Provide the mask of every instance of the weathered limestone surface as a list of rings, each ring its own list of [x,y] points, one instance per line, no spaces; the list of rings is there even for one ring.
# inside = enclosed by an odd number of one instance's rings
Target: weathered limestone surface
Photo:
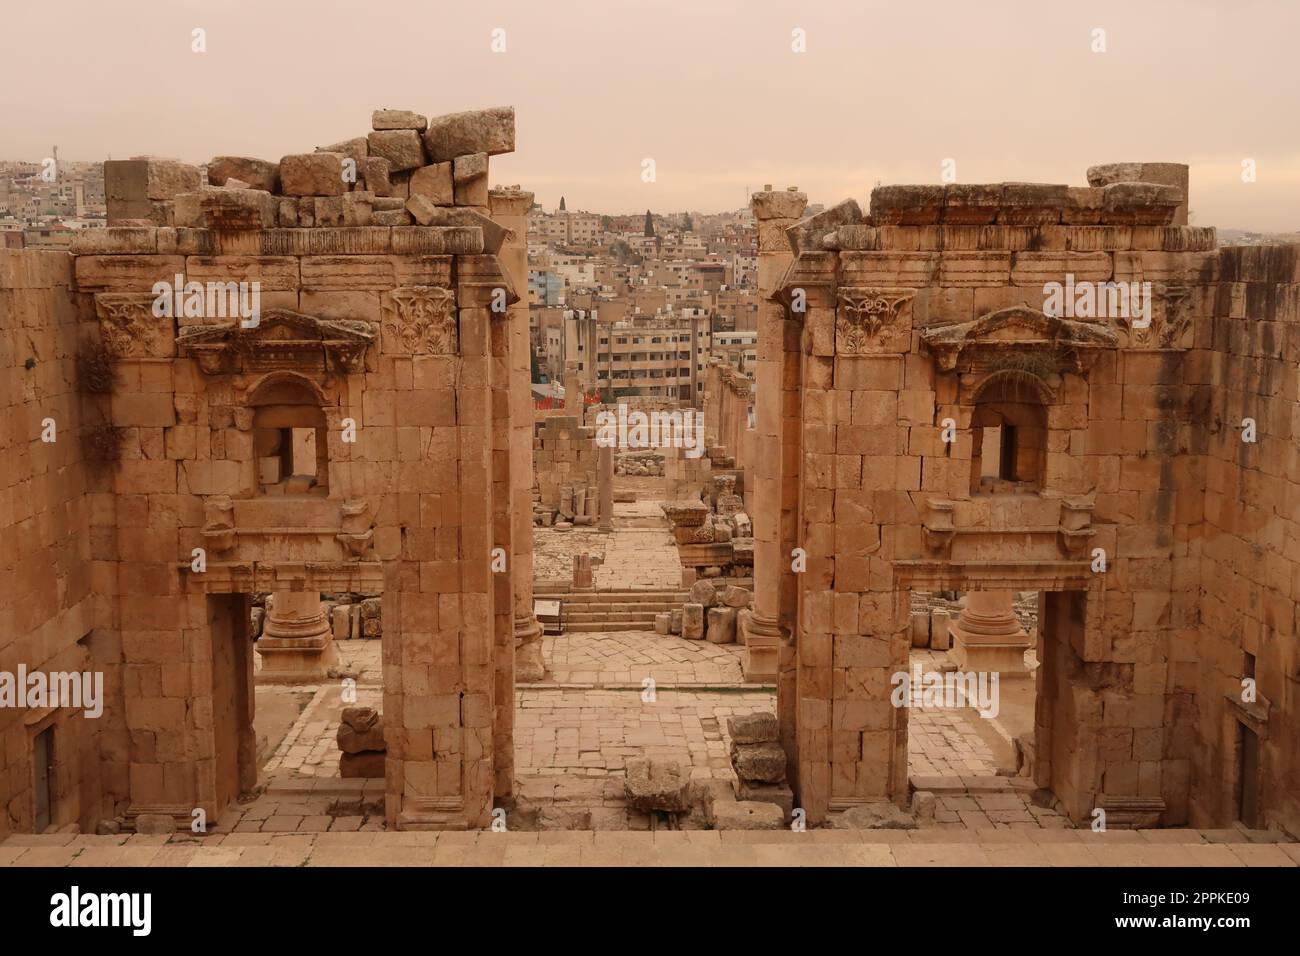
[[[688,812],[692,807],[690,774],[674,761],[644,760],[637,759],[628,761],[626,773],[625,791],[629,804],[636,809],[672,812]]]
[[[384,130],[412,130],[423,131],[427,128],[428,122],[427,117],[411,111],[404,110],[383,109],[372,112],[372,129],[377,131]]]
[[[285,195],[294,196],[336,196],[347,192],[347,184],[343,176],[343,162],[346,157],[342,153],[330,152],[315,152],[283,156],[279,165],[282,188]]]
[[[678,546],[713,559],[698,572],[717,580],[723,553],[754,561],[754,609],[737,615],[751,659],[776,679],[776,726],[731,727],[741,797],[713,802],[715,818],[778,820],[762,789],[788,776],[812,825],[833,817],[885,820],[907,799],[907,710],[888,699],[892,677],[908,666],[913,590],[1042,593],[1038,724],[1023,750],[1035,779],[1077,823],[1105,809],[1110,826],[1231,822],[1298,830],[1293,443],[1299,255],[1294,247],[1216,250],[1213,231],[1180,225],[1183,172],[1143,163],[1093,169],[1087,187],[1019,183],[888,188],[873,196],[869,214],[849,202],[801,222],[802,196],[765,189],[754,196],[760,234],[760,366],[751,439],[737,424],[747,391],[714,417],[708,502],[671,503]],[[414,167],[389,168],[390,197],[372,188],[384,168],[359,162],[357,183],[343,177],[344,159],[390,161],[371,154],[371,137],[285,158],[267,190],[267,169],[227,165],[221,187],[200,188],[196,169],[161,160],[129,160],[112,174],[110,228],[79,239],[74,255],[0,252],[0,313],[21,335],[5,370],[13,451],[0,475],[0,536],[13,586],[0,589],[0,659],[49,670],[103,672],[106,712],[0,710],[0,833],[35,828],[32,736],[53,729],[57,751],[50,826],[96,827],[120,815],[137,831],[187,826],[193,807],[214,816],[256,781],[252,652],[315,658],[314,669],[343,623],[320,608],[321,593],[381,594],[386,755],[365,748],[348,772],[384,774],[388,823],[394,828],[482,828],[508,784],[514,662],[532,625],[519,576],[532,510],[525,448],[531,430],[518,305],[524,196],[478,199],[483,158],[514,144],[502,110],[374,132],[412,134],[423,153]],[[564,480],[551,482],[555,509],[572,524],[597,521],[592,437],[577,416],[553,416],[536,439]],[[152,287],[181,275],[187,281],[259,282],[266,295],[259,323],[243,328],[229,316],[155,316]],[[1064,314],[1048,304],[1046,285],[1132,282],[1149,297],[1150,314]],[[376,214],[401,215],[420,170],[446,165],[452,194],[415,193],[429,223],[377,225]],[[680,773],[658,774],[647,765],[631,788],[686,812]],[[705,601],[668,615],[667,630],[705,634]],[[256,648],[247,635],[250,593],[274,593]],[[284,454],[281,431],[312,434],[314,461]],[[373,140],[414,160],[410,134]],[[743,607],[742,588],[724,588],[719,616]],[[940,648],[946,627],[937,611],[928,624],[930,648]],[[734,537],[738,514],[753,514],[754,539]],[[37,425],[54,419],[61,439],[42,442]],[[345,421],[360,424],[357,441],[343,440]],[[495,546],[513,559],[491,571]]]
[[[514,110],[510,106],[491,109],[458,113],[431,119],[423,138],[428,157],[431,162],[444,162],[466,154],[483,153],[490,155],[513,152],[515,148],[515,135]]]
[[[226,185],[231,179],[243,182],[249,188],[275,193],[280,191],[279,164],[264,160],[245,157],[219,156],[210,160],[207,166],[208,180],[211,185],[216,186]]]
[[[413,129],[391,129],[374,131],[368,135],[369,155],[384,158],[389,162],[391,171],[401,171],[416,169],[424,165],[425,159],[419,132]]]

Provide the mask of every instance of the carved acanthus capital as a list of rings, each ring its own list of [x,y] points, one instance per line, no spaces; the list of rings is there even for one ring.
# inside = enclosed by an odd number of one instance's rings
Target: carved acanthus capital
[[[204,513],[205,523],[200,532],[208,551],[215,553],[222,553],[231,550],[236,543],[237,535],[234,519],[234,507],[232,499],[227,495],[213,495],[204,500]]]
[[[341,511],[341,530],[336,536],[336,540],[340,542],[353,557],[362,557],[369,549],[372,543],[374,534],[370,503],[366,498],[344,501]]]
[[[172,338],[172,320],[169,316],[155,317],[152,310],[155,297],[150,294],[128,293],[97,293],[94,297],[96,312],[100,325],[103,342],[110,355],[116,358],[148,358],[171,357],[173,353]]]
[[[448,289],[435,286],[406,286],[395,289],[388,295],[382,326],[384,337],[384,351],[389,354],[406,354],[415,355],[442,354],[453,355],[459,353],[459,338],[454,294]]]
[[[915,289],[892,289],[861,287],[845,287],[838,290],[835,333],[836,354],[847,355],[866,354],[883,350],[889,339],[897,333],[907,331],[898,326],[898,319],[904,308],[915,296]]]
[[[1170,349],[1179,348],[1184,334],[1191,324],[1190,299],[1191,291],[1188,286],[1157,283],[1152,290],[1154,295],[1147,295],[1145,315],[1120,315],[1112,319],[1118,330],[1126,334],[1128,348],[1157,348]]]
[[[704,502],[697,500],[663,501],[660,506],[673,528],[686,527],[701,527],[709,514],[709,508]]]
[[[1058,539],[1061,550],[1068,555],[1076,557],[1082,554],[1098,531],[1092,525],[1093,510],[1095,506],[1095,497],[1067,497],[1062,499],[1060,522],[1058,529]]]
[[[936,556],[945,557],[949,555],[955,531],[954,520],[955,501],[947,499],[930,498],[924,503],[922,522],[924,545],[929,552]]]

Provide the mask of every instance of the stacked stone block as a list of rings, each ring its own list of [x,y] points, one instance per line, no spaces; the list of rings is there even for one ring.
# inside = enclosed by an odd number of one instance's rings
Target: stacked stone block
[[[572,526],[577,518],[590,519],[577,523],[594,524],[597,517],[597,489],[598,451],[594,426],[582,426],[576,417],[563,414],[546,416],[537,424],[533,447],[534,472],[538,497],[538,511],[543,524],[564,523]]]

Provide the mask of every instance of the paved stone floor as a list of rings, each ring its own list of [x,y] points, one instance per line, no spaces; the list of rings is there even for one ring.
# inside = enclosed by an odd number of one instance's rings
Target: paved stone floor
[[[1273,832],[1170,830],[1115,830],[1104,833],[1081,830],[854,831],[815,829],[806,831],[508,832],[418,832],[232,833],[202,837],[130,836],[14,835],[0,845],[0,866],[37,867],[154,866],[772,866],[1085,866],[1287,867],[1300,865],[1300,844],[1274,842],[1279,836]]]
[[[594,566],[593,583],[598,590],[680,590],[682,570],[666,519],[657,501],[638,501],[627,503],[616,503],[613,532],[602,533],[588,527],[578,527],[565,531],[542,527],[534,527],[534,576],[536,580],[548,582],[571,582],[574,555],[587,552],[600,561]]]
[[[516,800],[523,806],[549,808],[577,823],[588,813],[593,829],[649,829],[650,818],[627,808],[624,793],[626,760],[638,757],[676,761],[691,769],[692,778],[699,781],[717,780],[729,787],[735,779],[729,760],[730,739],[725,729],[728,716],[764,710],[774,712],[775,698],[771,691],[713,692],[656,689],[651,699],[649,690],[525,690],[520,693],[516,721]]]
[[[622,788],[627,759],[644,756],[680,761],[700,781],[734,782],[725,723],[730,715],[776,708],[773,688],[741,684],[741,648],[642,632],[596,632],[546,637],[543,644],[550,672],[547,683],[520,686],[516,693],[516,805],[526,813],[546,809],[542,825],[579,826],[597,829],[649,829],[655,821],[626,807]],[[361,784],[339,778],[336,738],[344,684],[336,681],[314,687],[313,697],[264,766],[267,789],[256,801],[236,806],[221,824],[237,832],[300,832],[381,827],[382,781],[370,781],[371,793],[364,801],[348,788]],[[917,708],[909,716],[909,770],[918,787],[936,792],[935,828],[1065,827],[1069,822],[1051,810],[1032,805],[1029,781],[998,776],[992,752],[977,730],[975,711]],[[378,641],[340,642],[340,667],[357,676],[356,704],[382,708]],[[259,700],[302,690],[260,685]],[[919,657],[927,669],[941,665],[941,654]]]
[[[734,685],[742,683],[744,650],[740,644],[717,645],[648,631],[618,631],[614,632],[580,632],[544,637],[543,646],[548,672],[548,681],[562,684],[583,683],[602,685],[635,684],[639,687],[646,678],[653,678],[657,685]]]

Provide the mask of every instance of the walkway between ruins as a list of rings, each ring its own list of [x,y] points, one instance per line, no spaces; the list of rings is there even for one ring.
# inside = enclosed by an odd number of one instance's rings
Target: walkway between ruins
[[[571,582],[574,555],[589,552],[594,564],[593,583],[596,590],[651,590],[678,591],[682,585],[682,569],[666,518],[657,501],[616,502],[613,531],[604,533],[589,527],[575,527],[569,530],[534,528],[534,578],[539,582]]]
[[[731,715],[776,710],[773,687],[742,684],[740,645],[713,645],[642,630],[548,635],[543,642],[548,671],[546,682],[516,688],[515,810],[527,815],[531,826],[604,830],[650,829],[650,817],[627,808],[623,788],[627,759],[646,756],[681,762],[697,781],[727,788],[734,782],[726,720]],[[259,708],[290,695],[311,695],[263,766],[267,791],[254,802],[233,805],[218,824],[230,832],[333,832],[381,828],[382,780],[346,780],[339,777],[337,740],[344,684],[341,680],[310,687],[259,686]],[[986,739],[991,732],[971,709],[914,709],[909,715],[909,771],[918,786],[936,793],[933,826],[940,829],[1064,828],[1070,823],[1053,810],[1033,804],[1029,780],[998,776],[998,764]],[[382,707],[380,641],[338,641],[340,674],[356,678],[355,705]],[[917,654],[926,670],[939,666],[941,655]]]
[[[514,796],[507,802],[513,826],[555,830],[651,830],[658,821],[627,807],[624,788],[627,760],[644,757],[680,762],[701,785],[730,790],[735,781],[726,720],[733,715],[776,710],[775,687],[743,683],[743,645],[713,644],[645,630],[571,632],[543,637],[546,678],[516,687]],[[262,767],[267,789],[255,801],[234,804],[218,823],[218,829],[236,834],[382,831],[382,779],[360,781],[340,778],[336,739],[345,688],[342,679],[311,687],[258,686],[259,712],[270,702],[279,714],[301,709],[290,725],[258,729],[278,738]],[[1009,761],[1009,738],[971,710],[915,707],[909,714],[909,772],[918,788],[934,793],[933,817],[925,825],[940,831],[1065,829],[1070,822],[1052,809],[1035,805],[1029,780],[998,775]],[[535,577],[558,585],[571,579],[574,554],[593,555],[595,590],[681,590],[681,565],[659,501],[618,502],[614,532],[602,534],[588,527],[535,529]],[[382,708],[381,641],[370,640],[338,641],[338,676],[355,679],[355,705]],[[917,649],[912,656],[928,672],[949,666],[943,653]]]

